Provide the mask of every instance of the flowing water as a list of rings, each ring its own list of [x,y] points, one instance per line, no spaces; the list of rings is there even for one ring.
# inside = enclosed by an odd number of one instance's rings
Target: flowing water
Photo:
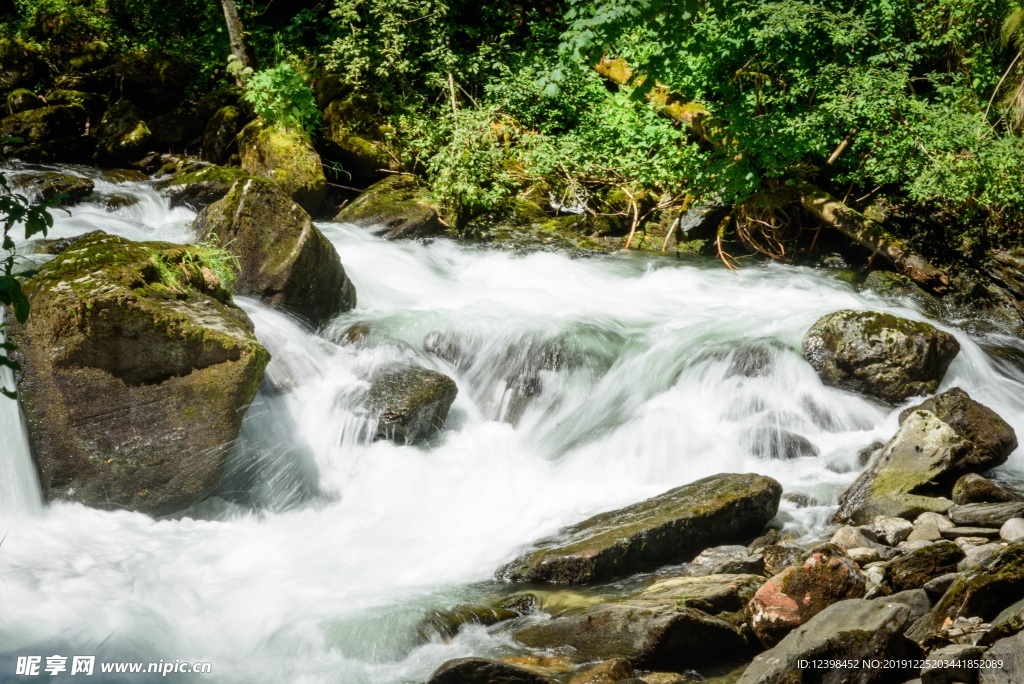
[[[576,260],[550,253],[516,255],[442,241],[385,242],[349,224],[319,224],[337,248],[358,292],[359,306],[315,334],[294,320],[250,300],[238,299],[255,323],[257,336],[273,355],[264,386],[248,413],[218,497],[161,521],[134,513],[97,511],[66,502],[42,506],[15,402],[0,401],[0,652],[1,680],[19,654],[97,655],[100,661],[210,661],[214,671],[203,682],[423,682],[442,661],[468,655],[498,655],[513,649],[506,630],[470,627],[449,643],[419,628],[425,614],[499,590],[492,573],[530,542],[581,519],[719,472],[762,472],[820,503],[802,508],[784,501],[777,522],[799,535],[823,534],[838,494],[857,475],[859,450],[894,433],[898,411],[822,385],[799,351],[802,335],[820,315],[843,308],[880,310],[924,320],[910,302],[894,302],[854,289],[820,271],[767,264],[732,273],[719,266],[630,253]],[[422,447],[367,441],[370,426],[357,407],[373,368],[396,361],[416,363],[446,373],[458,382],[459,393],[442,433]],[[57,217],[53,237],[101,229],[135,239],[188,241],[192,212],[170,208],[147,184],[98,182],[94,198]],[[1013,338],[975,339],[940,323],[963,345],[940,389],[961,386],[1019,429],[1024,428],[1024,371],[988,355],[983,347],[1024,354],[1024,344]],[[1009,479],[1024,478],[1024,459],[1018,450],[1000,472]],[[129,195],[139,203],[108,212],[102,196]],[[801,436],[800,456],[785,460],[786,432]]]

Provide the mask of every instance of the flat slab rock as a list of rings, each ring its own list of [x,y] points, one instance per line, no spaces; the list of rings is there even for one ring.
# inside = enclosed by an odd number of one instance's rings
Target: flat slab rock
[[[653,569],[667,564],[687,561],[706,548],[716,545],[747,541],[761,532],[777,511],[783,487],[774,479],[754,474],[719,474],[673,489],[658,496],[624,508],[597,515],[563,531],[559,536],[537,542],[536,548],[498,571],[498,577],[521,582],[545,582],[575,585],[610,579]]]

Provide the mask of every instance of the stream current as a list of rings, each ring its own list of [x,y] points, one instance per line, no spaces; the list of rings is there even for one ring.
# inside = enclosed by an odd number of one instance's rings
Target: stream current
[[[839,494],[859,473],[858,451],[896,431],[898,412],[857,395],[825,387],[799,353],[802,336],[819,316],[840,309],[871,309],[927,321],[914,304],[858,291],[823,271],[771,264],[740,269],[633,253],[574,259],[553,252],[519,255],[447,241],[388,242],[352,225],[320,223],[358,291],[358,306],[315,333],[288,316],[245,298],[236,299],[255,322],[256,335],[273,355],[263,387],[247,414],[217,497],[159,521],[137,513],[100,511],[67,502],[43,505],[16,402],[0,400],[0,681],[7,681],[18,655],[96,655],[98,661],[209,661],[214,672],[195,679],[171,675],[160,681],[275,682],[361,684],[423,682],[444,660],[471,655],[498,656],[514,651],[507,629],[470,626],[449,642],[421,627],[427,613],[497,593],[494,571],[532,541],[596,513],[629,504],[711,474],[754,471],[779,479],[788,494],[806,494],[810,507],[783,500],[776,523],[799,535],[823,535]],[[418,364],[452,376],[460,389],[443,431],[424,446],[402,446],[366,438],[371,432],[356,408],[373,368],[398,361]],[[145,182],[111,183],[91,168],[61,168],[94,178],[97,192],[68,212],[56,211],[52,238],[100,229],[135,240],[191,241],[192,211],[174,208]],[[958,386],[1024,430],[1024,371],[985,350],[1024,354],[1024,341],[1006,336],[973,337],[935,320],[963,345],[939,390]],[[1024,457],[1019,449],[997,475],[1010,480],[1024,480]],[[135,197],[136,204],[108,212],[103,201],[113,193]],[[800,455],[786,459],[787,432],[802,437]],[[156,681],[120,674],[109,681]],[[48,681],[79,681],[65,673]]]

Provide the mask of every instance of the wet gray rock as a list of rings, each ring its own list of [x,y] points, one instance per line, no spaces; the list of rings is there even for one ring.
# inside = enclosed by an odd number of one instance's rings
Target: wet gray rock
[[[906,540],[913,530],[914,526],[911,522],[902,518],[887,516],[879,516],[875,518],[873,525],[876,535],[887,545],[893,547]]]
[[[949,510],[948,515],[951,520],[958,525],[967,526],[993,527],[998,528],[1011,519],[1024,517],[1024,502],[1006,502],[1004,503],[976,503],[954,506]]]
[[[22,174],[11,180],[11,185],[18,190],[38,201],[51,201],[60,196],[57,206],[72,206],[79,203],[93,191],[94,185],[92,180],[71,174],[59,172],[40,172],[28,174]]]
[[[805,673],[811,672],[800,666],[802,660],[817,659],[903,658],[914,652],[901,634],[909,624],[912,612],[908,606],[895,602],[851,599],[832,604],[790,633],[773,648],[757,656],[738,680],[736,684],[786,684],[803,681]],[[858,684],[873,682],[893,675],[892,671],[870,668],[846,670],[832,670],[824,681]]]
[[[720,474],[678,487],[658,496],[621,509],[597,515],[565,530],[556,537],[540,541],[534,549],[499,571],[499,576],[515,581],[546,582],[565,584],[582,584],[654,569],[662,565],[687,561],[704,549],[716,543],[744,542],[760,533],[777,511],[782,491],[781,485],[771,478],[752,474]]]
[[[1024,500],[1020,495],[976,473],[968,473],[957,480],[954,486],[951,499],[958,505],[977,503],[1019,502]]]
[[[946,592],[958,575],[958,572],[951,572],[938,576],[924,584],[923,588],[933,600],[938,599]]]
[[[376,234],[389,239],[430,237],[439,234],[443,229],[429,191],[416,177],[409,175],[394,175],[385,178],[371,186],[355,200],[340,210],[334,221],[346,222],[373,229]]]
[[[457,384],[445,375],[422,367],[395,365],[378,370],[371,379],[371,385],[365,398],[365,409],[376,421],[375,439],[388,439],[400,444],[418,444],[430,438],[440,429],[457,394]]]
[[[1003,610],[991,621],[990,628],[979,640],[979,645],[986,646],[994,643],[999,640],[1016,634],[1024,630],[1024,598]]]
[[[956,526],[948,517],[935,513],[923,513],[916,518],[914,522],[914,529],[908,537],[907,541],[911,542],[924,541],[936,541],[942,538],[941,534],[941,530]]]
[[[721,574],[763,574],[765,567],[763,554],[748,549],[744,546],[736,545],[729,545],[710,548],[703,551],[686,566],[684,573],[690,576],[701,576]]]
[[[978,677],[978,667],[970,667],[970,662],[979,660],[984,657],[984,649],[970,644],[951,644],[928,653],[925,667],[920,671],[922,684],[949,684],[969,682],[976,682]]]
[[[953,503],[947,499],[927,495],[942,491],[967,472],[988,469],[1003,464],[1016,445],[1016,437],[1011,427],[990,409],[974,401],[962,390],[954,388],[901,413],[899,430],[880,452],[874,456],[864,472],[841,496],[836,520],[868,523],[880,514],[911,518],[925,512],[946,512]]]
[[[959,344],[953,336],[926,323],[898,318],[889,314],[844,310],[824,316],[813,325],[803,340],[804,355],[827,385],[869,395],[895,405],[909,397],[934,393],[959,350]]]
[[[427,684],[553,684],[553,679],[531,668],[513,665],[496,660],[481,658],[463,658],[445,662],[428,679]]]
[[[978,684],[1019,684],[1021,672],[1024,672],[1024,633],[1019,633],[1013,636],[995,642],[985,655],[985,660],[999,662],[992,667],[983,668],[979,672]]]
[[[747,431],[742,436],[743,442],[747,444],[752,455],[764,459],[778,459],[789,460],[802,457],[815,457],[819,455],[819,450],[805,437],[781,428],[770,426],[761,426]]]
[[[240,270],[235,287],[236,293],[255,297],[272,307],[294,313],[317,325],[339,313],[354,308],[356,301],[355,288],[347,277],[338,254],[334,247],[312,223],[308,214],[272,182],[259,178],[249,178],[235,183],[225,197],[204,209],[192,223],[198,239],[216,242],[238,256]]]

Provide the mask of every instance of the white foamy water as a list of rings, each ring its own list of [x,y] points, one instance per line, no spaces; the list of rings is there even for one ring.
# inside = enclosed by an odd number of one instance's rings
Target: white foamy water
[[[911,304],[895,305],[811,270],[778,266],[753,267],[737,272],[633,254],[574,260],[553,253],[516,256],[438,240],[431,243],[384,242],[353,226],[322,224],[356,287],[360,304],[315,335],[282,313],[240,299],[273,357],[264,386],[249,412],[220,496],[183,515],[157,521],[140,514],[95,511],[73,504],[31,505],[39,496],[31,479],[0,482],[0,607],[0,672],[13,672],[12,656],[29,653],[97,654],[101,659],[210,661],[214,673],[200,680],[225,682],[380,683],[420,682],[450,657],[507,653],[509,638],[500,630],[468,629],[451,643],[419,638],[416,626],[429,609],[451,606],[494,590],[493,572],[531,541],[595,513],[719,472],[759,472],[780,479],[787,492],[808,494],[826,504],[803,509],[784,502],[779,521],[798,534],[823,532],[837,495],[856,475],[858,450],[895,432],[898,411],[823,385],[798,352],[803,333],[820,315],[844,308],[880,310],[923,320]],[[454,377],[460,389],[444,431],[419,448],[365,440],[367,424],[357,407],[372,369],[394,361],[413,362]],[[58,219],[57,236],[102,228],[135,239],[188,240],[189,211],[173,210],[144,183],[97,188],[144,197],[139,213],[111,216],[93,201]],[[1024,374],[1013,365],[991,359],[976,340],[943,325],[964,347],[940,388],[962,387],[1020,429],[1024,428]],[[15,404],[0,403],[2,473],[32,473]],[[820,455],[772,459],[772,431],[780,429],[803,437]],[[363,343],[336,345],[356,322],[363,326]],[[1018,451],[1002,472],[1024,477],[1024,461]],[[1020,341],[1007,338],[982,341],[1024,351]]]

